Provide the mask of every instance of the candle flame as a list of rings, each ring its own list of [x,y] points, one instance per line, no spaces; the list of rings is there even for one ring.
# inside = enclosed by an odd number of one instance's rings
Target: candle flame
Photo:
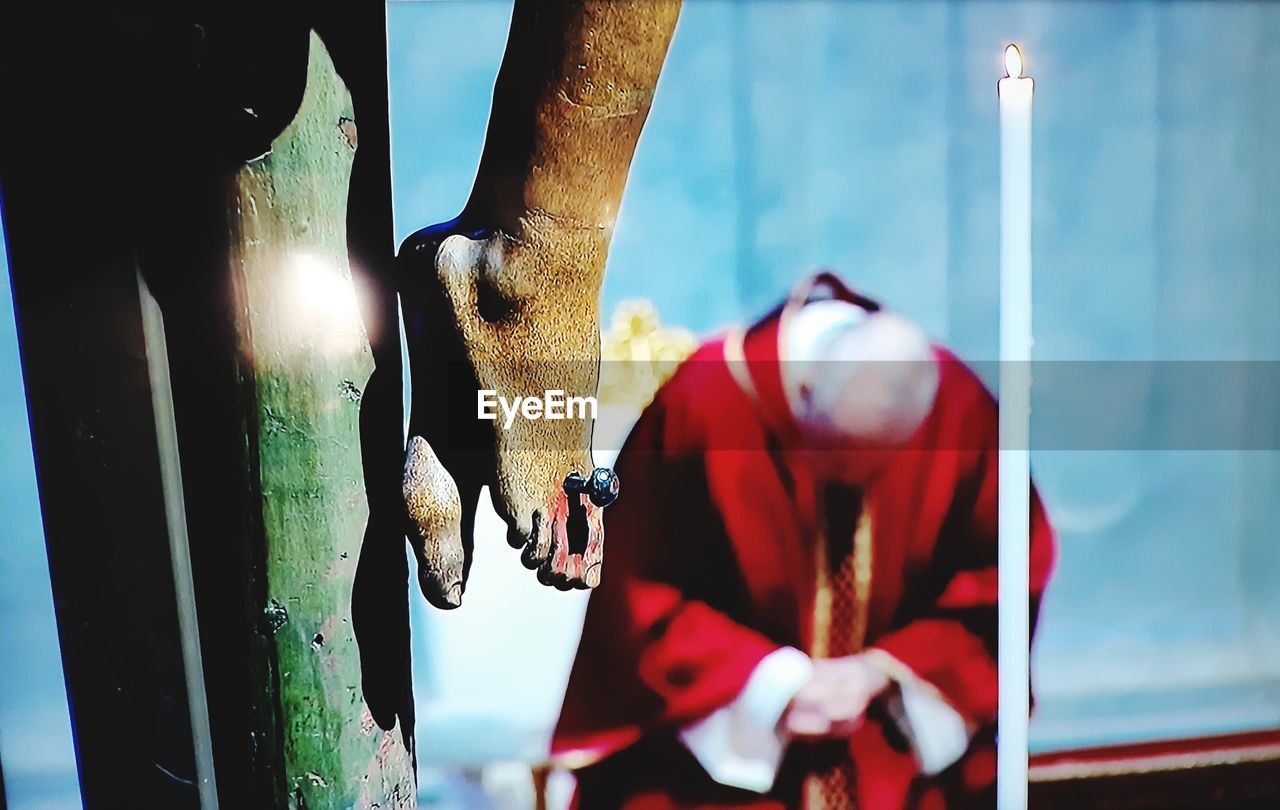
[[[1009,78],[1021,78],[1023,70],[1023,60],[1019,48],[1014,44],[1009,44],[1005,50],[1004,56],[1006,71]]]

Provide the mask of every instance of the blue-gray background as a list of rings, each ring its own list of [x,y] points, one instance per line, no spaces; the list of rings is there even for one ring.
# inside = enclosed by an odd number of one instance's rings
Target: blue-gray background
[[[60,810],[80,805],[56,629],[21,372],[6,247],[0,242],[0,361],[0,765],[3,769],[6,797],[12,810]]]
[[[665,322],[704,332],[761,311],[797,277],[823,264],[911,316],[969,360],[994,359],[997,339],[998,139],[995,85],[1005,42],[1020,42],[1037,83],[1034,137],[1035,355],[1042,360],[1280,359],[1280,70],[1280,4],[1235,2],[873,2],[869,0],[687,0],[621,209],[604,292],[606,314],[624,298],[651,298]],[[1280,505],[1276,505],[1277,456],[1270,452],[1166,452],[1035,452],[1035,473],[1060,532],[1061,560],[1045,609],[1035,659],[1040,712],[1032,728],[1033,749],[1280,725]],[[474,172],[511,9],[507,0],[391,3],[389,16],[397,235],[458,213]],[[12,807],[42,807],[36,777],[68,768],[67,726],[56,659],[8,288],[0,300],[0,744]],[[1246,391],[1224,390],[1222,409],[1258,407]],[[545,653],[529,638],[511,659]],[[1149,391],[1152,411],[1176,406]],[[1036,399],[1040,413],[1062,406]]]

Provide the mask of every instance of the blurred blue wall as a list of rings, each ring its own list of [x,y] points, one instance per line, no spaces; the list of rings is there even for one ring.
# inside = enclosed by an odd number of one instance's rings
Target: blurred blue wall
[[[1034,138],[1035,354],[1042,360],[1280,359],[1280,76],[1280,4],[1184,2],[901,2],[687,0],[622,206],[604,291],[605,313],[625,297],[650,297],[665,321],[704,332],[761,311],[799,276],[825,264],[907,314],[972,361],[995,358],[998,326],[998,135],[995,85],[1005,42],[1020,42],[1037,83]],[[1032,733],[1036,749],[1280,725],[1280,510],[1274,501],[1278,468],[1274,452],[1179,452],[1176,441],[1157,451],[1036,451],[1032,463],[1061,536],[1061,562],[1045,607],[1035,662],[1040,711]],[[390,17],[397,234],[455,215],[470,189],[511,4],[474,0],[449,3],[392,3]],[[1222,407],[1272,416],[1272,391],[1222,390]],[[1179,407],[1140,378],[1135,385],[1154,413]],[[1070,404],[1036,399],[1038,415]],[[1256,446],[1276,447],[1274,428]]]
[[[11,810],[62,810],[80,805],[77,771],[58,640],[38,496],[5,243],[0,238],[0,764],[3,768],[5,797]]]

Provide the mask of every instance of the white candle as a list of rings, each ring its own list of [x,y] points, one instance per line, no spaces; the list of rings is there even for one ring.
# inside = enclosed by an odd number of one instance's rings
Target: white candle
[[[998,532],[999,656],[999,731],[997,805],[1000,810],[1023,810],[1027,805],[1027,754],[1029,707],[1029,563],[1030,483],[1029,454],[1031,326],[1031,127],[1034,81],[1023,76],[1022,55],[1012,43],[1005,50],[1006,77],[998,82],[1001,136],[1000,145],[1001,232],[1000,237],[1000,319]]]

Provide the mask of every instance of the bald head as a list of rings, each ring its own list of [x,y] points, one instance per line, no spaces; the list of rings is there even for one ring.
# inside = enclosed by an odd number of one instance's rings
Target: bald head
[[[894,312],[869,312],[847,302],[822,301],[809,304],[792,317],[788,329],[788,361],[783,367],[789,402],[807,442],[811,446],[860,447],[878,451],[901,447],[912,437],[930,413],[938,387],[938,366],[929,339],[916,325]]]

